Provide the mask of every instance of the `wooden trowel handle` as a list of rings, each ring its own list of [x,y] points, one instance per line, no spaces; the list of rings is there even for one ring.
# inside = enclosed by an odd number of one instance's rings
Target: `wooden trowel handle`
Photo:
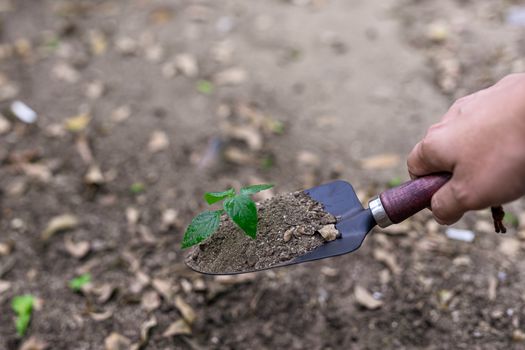
[[[397,187],[385,191],[379,195],[382,205],[388,217],[392,223],[399,223],[425,208],[430,207],[431,199],[434,194],[450,179],[451,173],[439,173],[426,176],[409,181]]]

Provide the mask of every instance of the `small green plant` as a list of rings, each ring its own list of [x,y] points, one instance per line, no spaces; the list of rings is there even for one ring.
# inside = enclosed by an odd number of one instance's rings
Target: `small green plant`
[[[29,325],[34,304],[35,298],[31,295],[23,295],[21,296],[15,296],[12,300],[11,304],[12,308],[16,314],[15,326],[17,331],[17,333],[20,337],[24,336]]]
[[[205,95],[209,95],[213,93],[214,89],[214,86],[212,82],[208,80],[199,80],[197,83],[197,91]]]
[[[503,218],[504,223],[508,225],[516,228],[519,227],[520,222],[519,221],[518,217],[512,213],[507,211],[505,214],[504,219]]]
[[[232,188],[222,192],[209,192],[204,195],[204,198],[209,205],[223,201],[223,209],[212,211],[205,211],[196,216],[187,228],[181,246],[183,250],[200,243],[212,235],[219,227],[221,214],[226,212],[233,222],[238,226],[250,237],[256,239],[257,225],[258,221],[257,210],[255,203],[251,198],[252,194],[272,188],[273,184],[261,184],[241,188],[240,193],[238,193]]]
[[[74,278],[69,281],[69,288],[75,292],[79,292],[82,288],[82,287],[91,282],[91,274],[87,273]]]
[[[141,182],[134,182],[130,187],[130,192],[133,194],[137,195],[145,191],[145,185]]]
[[[390,189],[391,188],[395,187],[400,186],[403,182],[402,178],[398,176],[397,176],[393,178],[387,183],[387,185]]]

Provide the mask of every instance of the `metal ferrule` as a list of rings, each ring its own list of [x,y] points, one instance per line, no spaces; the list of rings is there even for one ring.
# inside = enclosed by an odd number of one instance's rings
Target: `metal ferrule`
[[[383,228],[387,227],[393,224],[389,217],[388,216],[383,206],[379,196],[375,197],[369,201],[369,209],[370,209],[375,221],[378,225],[379,226]]]

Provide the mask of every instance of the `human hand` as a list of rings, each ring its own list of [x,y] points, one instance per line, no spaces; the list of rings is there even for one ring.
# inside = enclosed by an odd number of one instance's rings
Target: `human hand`
[[[492,206],[497,206],[519,198],[525,194],[525,73],[508,75],[493,86],[457,100],[443,117],[441,121],[430,128],[424,138],[412,149],[407,162],[409,172],[412,178],[443,171],[453,173],[451,180],[435,193],[431,202],[431,209],[436,220],[442,224],[451,224],[459,220],[466,211],[483,209]]]

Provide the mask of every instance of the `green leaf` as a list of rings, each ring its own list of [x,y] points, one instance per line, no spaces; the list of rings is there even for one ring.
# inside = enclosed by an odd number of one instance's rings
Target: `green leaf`
[[[398,176],[393,178],[387,184],[389,188],[393,188],[399,186],[403,183],[403,181],[401,177]]]
[[[279,135],[284,133],[284,126],[283,122],[276,120],[274,120],[270,122],[270,128],[272,132]]]
[[[13,298],[12,303],[12,309],[18,314],[24,314],[31,313],[34,301],[34,297],[31,295],[24,295],[22,296],[17,296]]]
[[[258,219],[257,214],[257,209],[255,203],[248,195],[244,194],[240,194],[232,198],[227,198],[224,203],[224,207],[226,211],[232,220],[249,236],[254,239],[256,238],[257,224]]]
[[[139,194],[145,191],[145,186],[143,183],[139,182],[134,182],[130,187],[130,191],[134,194]]]
[[[231,189],[221,192],[209,192],[205,193],[204,197],[208,204],[212,204],[220,201],[228,197],[232,197],[235,195],[235,191],[233,188],[229,188]]]
[[[75,292],[79,292],[82,288],[82,287],[91,282],[91,274],[87,273],[79,276],[69,281],[69,288],[73,290]]]
[[[249,195],[257,193],[271,188],[275,186],[272,184],[260,184],[258,185],[254,185],[245,187],[240,190],[240,193],[243,195]]]
[[[17,296],[13,298],[11,306],[17,316],[15,323],[16,330],[18,335],[22,337],[26,332],[30,321],[34,303],[35,299],[32,295],[25,295],[21,296]]]
[[[505,214],[504,219],[503,218],[504,223],[515,228],[519,226],[519,220],[517,216],[512,213],[507,211]]]
[[[15,321],[15,325],[17,332],[17,333],[20,337],[24,336],[29,325],[30,319],[31,319],[31,315],[30,313],[28,314],[22,314],[18,316],[17,317]]]
[[[58,37],[54,36],[50,38],[45,43],[45,44],[49,49],[54,50],[58,48],[60,44]]]
[[[181,246],[182,249],[186,249],[203,241],[213,234],[219,226],[220,222],[220,217],[223,210],[218,210],[214,211],[206,211],[196,216],[192,221],[186,230]]]
[[[213,94],[214,87],[213,83],[207,80],[199,80],[197,83],[197,88],[198,92],[203,93],[201,94],[210,95],[212,92]]]

